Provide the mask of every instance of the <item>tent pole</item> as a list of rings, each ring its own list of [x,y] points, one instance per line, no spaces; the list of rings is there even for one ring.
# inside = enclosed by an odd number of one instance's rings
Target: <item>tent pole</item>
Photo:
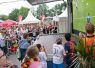
[[[73,33],[73,5],[72,4],[73,0],[67,0],[67,4],[68,12],[68,31],[71,33]]]

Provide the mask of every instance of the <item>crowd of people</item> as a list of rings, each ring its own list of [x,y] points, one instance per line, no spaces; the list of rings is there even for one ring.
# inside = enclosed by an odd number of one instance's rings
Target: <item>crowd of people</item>
[[[50,68],[47,65],[47,54],[45,49],[43,45],[42,47],[42,44],[39,44],[33,45],[33,42],[31,41],[35,41],[37,36],[40,34],[40,30],[39,29],[41,28],[37,27],[33,27],[33,28],[25,26],[24,27],[20,27],[16,26],[16,27],[9,28],[5,29],[6,28],[0,28],[0,68],[2,68],[8,66],[10,67],[8,68],[12,68],[17,66],[14,64],[9,60],[7,60],[7,56],[11,54],[15,54],[20,56],[18,57],[17,57],[20,62],[21,60],[21,68]],[[70,33],[66,33],[65,36],[64,35],[66,41],[64,45],[62,42],[62,38],[59,38],[55,41],[57,42],[53,44],[53,58],[52,56],[53,60],[53,68],[69,68],[69,67],[72,62],[73,61],[75,52],[76,52],[74,48],[74,44],[72,37]],[[84,43],[84,48],[85,46],[87,53],[89,50],[89,46],[90,48],[91,44],[95,43],[94,29],[95,29],[94,25],[90,23],[87,23],[85,28],[86,30],[86,34],[80,33],[79,32],[79,37],[81,37]],[[21,54],[17,54],[17,51],[21,52],[19,53]],[[45,32],[43,28],[43,33]],[[55,33],[57,33],[56,31],[55,29]],[[50,26],[49,28],[51,28]],[[57,27],[56,28],[57,30]]]

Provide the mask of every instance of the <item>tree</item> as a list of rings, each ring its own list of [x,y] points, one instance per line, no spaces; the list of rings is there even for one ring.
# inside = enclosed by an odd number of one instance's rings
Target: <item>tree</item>
[[[45,4],[40,4],[37,9],[36,14],[37,18],[38,18],[42,15],[44,14],[46,17],[48,15],[48,11],[49,7],[44,3]]]
[[[67,6],[67,3],[65,1],[64,3],[58,4],[56,4],[53,8],[49,10],[49,16],[51,16],[60,15],[62,12],[63,9],[64,11]]]
[[[8,16],[6,15],[0,15],[0,19],[3,20],[7,20],[8,18]]]
[[[14,9],[9,15],[9,19],[16,21],[17,21],[19,10],[18,9]]]
[[[23,19],[27,16],[29,9],[24,7],[19,8],[21,9],[14,9],[9,15],[9,19],[16,21],[18,20],[18,16],[20,15],[24,18]]]
[[[24,20],[27,15],[29,10],[30,9],[23,7],[21,7],[19,10],[18,16],[19,15],[21,15],[23,18]]]

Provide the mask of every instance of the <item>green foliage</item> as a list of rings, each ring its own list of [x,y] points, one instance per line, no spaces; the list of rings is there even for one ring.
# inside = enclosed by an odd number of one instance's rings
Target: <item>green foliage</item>
[[[75,65],[75,67],[73,68],[95,68],[95,60],[93,56],[93,51],[95,47],[95,44],[91,45],[89,49],[89,52],[86,51],[86,49],[83,44],[83,40],[79,38],[77,39],[79,39],[77,45],[74,46],[76,51],[76,55],[75,53],[76,57],[73,61],[71,65],[71,66]]]
[[[19,10],[18,9],[14,9],[9,15],[9,19],[16,21],[17,21]]]
[[[17,15],[21,15],[23,18],[24,20],[27,15],[29,10],[30,9],[23,7],[21,7],[19,10],[19,14]]]
[[[45,4],[40,4],[37,9],[36,12],[37,18],[38,18],[43,14],[47,16],[47,13],[49,9],[49,7],[44,3]]]
[[[61,14],[64,9],[65,11],[66,6],[67,8],[67,3],[65,1],[64,3],[58,4],[56,4],[53,8],[49,10],[49,16],[55,16],[56,14],[59,15]]]
[[[64,3],[58,4],[56,4],[53,8],[49,9],[49,7],[45,4],[40,4],[37,9],[36,11],[36,15],[38,19],[43,13],[45,16],[55,16],[56,14],[59,15],[63,12],[62,11],[63,9],[64,11],[67,6],[67,3],[65,1]]]
[[[8,18],[8,16],[4,15],[0,15],[0,19],[3,20],[7,20]]]
[[[9,15],[9,19],[16,21],[18,20],[18,16],[21,15],[22,15],[23,19],[27,16],[28,12],[29,9],[24,7],[19,8],[21,9],[14,9]]]

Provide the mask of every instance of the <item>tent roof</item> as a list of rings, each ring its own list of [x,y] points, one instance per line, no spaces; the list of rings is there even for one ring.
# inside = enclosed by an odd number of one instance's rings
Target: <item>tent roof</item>
[[[67,7],[63,13],[58,16],[60,17],[68,17],[67,11]]]
[[[33,23],[37,23],[41,20],[38,20],[36,17],[35,18],[31,12],[31,11],[30,9],[27,16],[23,21],[22,20],[20,24],[26,24]]]
[[[53,21],[59,21],[59,17],[57,15],[53,17]]]

